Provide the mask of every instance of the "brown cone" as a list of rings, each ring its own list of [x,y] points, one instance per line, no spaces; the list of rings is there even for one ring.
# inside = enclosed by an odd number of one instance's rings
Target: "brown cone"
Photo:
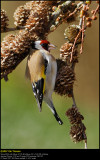
[[[77,47],[75,47],[75,49],[73,53],[72,64],[70,61],[72,49],[73,44],[68,42],[67,42],[61,46],[60,50],[61,54],[60,52],[60,58],[61,56],[62,60],[67,62],[67,64],[71,66],[73,64],[78,63],[78,54]]]
[[[79,113],[81,112],[79,112],[77,107],[73,105],[69,110],[68,108],[68,112],[67,110],[66,115],[67,115],[69,119],[71,124],[70,135],[73,141],[75,142],[79,142],[83,140],[87,140],[87,137],[85,132],[86,128],[84,124],[83,125],[82,120],[84,120],[84,117]]]
[[[8,26],[8,22],[9,20],[7,14],[6,16],[6,11],[2,10],[1,11],[1,32],[2,32],[6,31]]]
[[[78,108],[73,105],[72,108],[69,109],[66,113],[66,114],[69,118],[71,124],[77,124],[81,122],[84,118],[80,113],[78,110]]]
[[[70,135],[73,141],[75,142],[79,142],[83,140],[86,140],[87,138],[85,132],[86,128],[83,123],[81,123],[71,126]]]
[[[67,39],[70,43],[74,43],[76,37],[79,32],[80,28],[80,26],[76,25],[70,25],[65,29],[65,33],[64,34],[66,39],[67,37]],[[77,43],[80,43],[81,41],[81,35],[80,35],[77,41]]]
[[[75,75],[73,70],[68,66],[67,66],[66,62],[63,61],[59,59],[57,59],[57,74],[55,88],[55,92],[62,96],[63,95],[68,95],[69,97],[72,96],[72,92],[73,86],[75,79]]]
[[[15,27],[24,26],[26,23],[27,18],[28,19],[30,11],[24,8],[24,6],[21,6],[17,8],[14,13],[14,17],[13,15],[15,22],[14,20],[14,24],[17,26]]]

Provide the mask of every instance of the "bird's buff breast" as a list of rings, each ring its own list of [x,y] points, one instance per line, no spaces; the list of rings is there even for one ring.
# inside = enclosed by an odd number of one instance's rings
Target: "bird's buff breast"
[[[49,64],[48,65],[47,70],[46,77],[45,81],[46,79],[45,92],[53,92],[55,84],[56,77],[57,71],[57,65],[55,61],[54,61]]]

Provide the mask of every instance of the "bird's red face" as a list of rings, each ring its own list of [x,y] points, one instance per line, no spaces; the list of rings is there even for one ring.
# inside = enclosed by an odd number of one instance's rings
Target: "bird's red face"
[[[50,52],[50,50],[57,48],[56,47],[56,45],[55,47],[52,43],[51,45],[50,42],[46,40],[41,40],[40,44],[42,47],[44,49]]]
[[[44,49],[48,51],[49,46],[50,42],[46,40],[41,40],[40,44],[42,47]]]
[[[52,44],[50,44],[50,42],[46,40],[39,40],[41,41],[36,41],[32,43],[32,49],[45,50],[50,52],[51,49],[55,49],[57,47]]]
[[[46,40],[41,40],[40,44],[50,44],[50,42]]]

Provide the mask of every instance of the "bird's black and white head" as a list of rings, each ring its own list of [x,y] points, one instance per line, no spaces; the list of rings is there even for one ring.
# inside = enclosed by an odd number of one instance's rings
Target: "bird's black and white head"
[[[49,51],[56,48],[57,47],[52,44],[50,44],[50,42],[46,40],[38,40],[40,41],[36,41],[32,43],[32,49],[43,50],[44,50],[51,52]]]

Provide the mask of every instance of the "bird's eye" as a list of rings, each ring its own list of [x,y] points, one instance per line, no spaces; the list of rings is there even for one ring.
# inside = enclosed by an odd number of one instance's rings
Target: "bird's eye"
[[[48,50],[48,44],[44,43],[40,45],[46,50]]]

